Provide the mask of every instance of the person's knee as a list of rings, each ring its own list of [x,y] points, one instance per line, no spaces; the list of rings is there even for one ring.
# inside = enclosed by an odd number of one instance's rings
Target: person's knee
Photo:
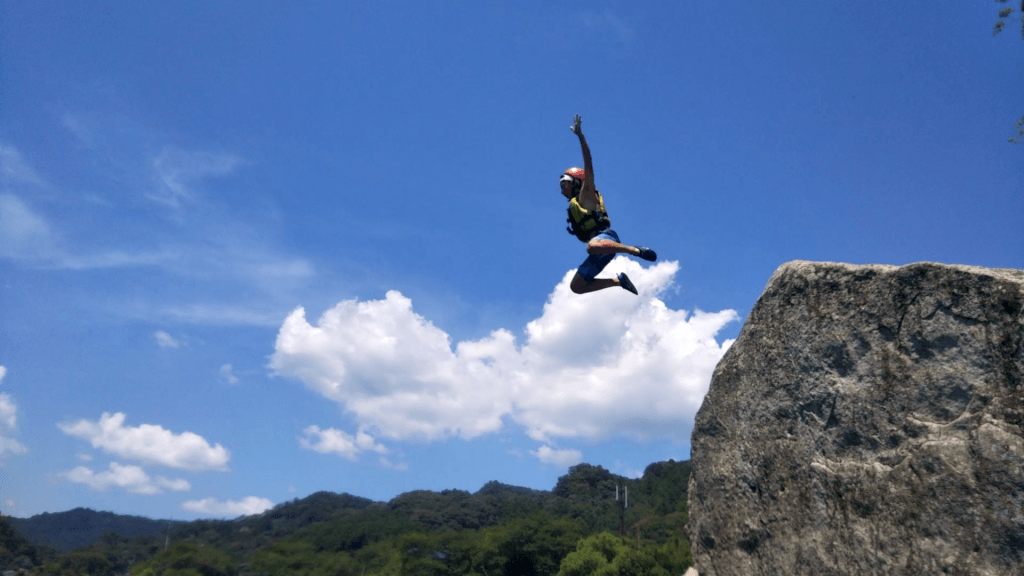
[[[581,275],[577,274],[570,283],[570,287],[571,291],[577,294],[584,294],[584,288],[587,283],[585,279]]]

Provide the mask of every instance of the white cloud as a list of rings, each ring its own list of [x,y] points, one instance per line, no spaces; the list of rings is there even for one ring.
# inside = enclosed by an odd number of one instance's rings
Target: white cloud
[[[364,451],[371,451],[383,454],[387,453],[388,449],[382,445],[376,443],[372,437],[361,430],[354,436],[333,428],[321,430],[318,426],[312,425],[303,430],[305,436],[298,439],[302,448],[324,454],[335,453],[350,460],[355,460],[358,454]]]
[[[191,488],[189,483],[183,479],[170,479],[160,476],[152,479],[141,467],[130,465],[122,465],[116,462],[112,462],[107,471],[96,473],[84,466],[80,466],[66,473],[66,478],[71,482],[85,484],[91,489],[99,491],[104,491],[112,487],[122,488],[130,493],[151,495],[162,493],[164,489],[179,491],[187,491]]]
[[[8,455],[25,453],[28,451],[26,447],[15,439],[6,436],[16,434],[17,430],[17,407],[10,395],[6,393],[0,393],[0,459]],[[0,366],[0,383],[2,383],[7,371],[5,366]]]
[[[73,423],[59,424],[60,429],[67,434],[89,440],[94,448],[99,448],[123,458],[131,458],[150,464],[195,471],[204,470],[227,470],[226,465],[230,457],[229,452],[219,444],[212,446],[202,437],[191,432],[185,432],[177,435],[157,425],[144,424],[137,427],[124,427],[125,413],[108,414],[104,412],[98,422],[83,420]]]
[[[21,199],[11,194],[0,194],[0,257],[7,258],[47,258],[51,253],[54,238],[49,226],[43,218],[32,211]]]
[[[18,150],[12,146],[0,144],[0,182],[6,183],[11,182],[25,182],[30,184],[39,185],[43,184],[42,180],[36,173],[31,166],[27,164]]]
[[[409,469],[409,465],[406,463],[393,463],[387,458],[381,455],[380,459],[380,463],[383,467],[392,469],[400,471],[406,471]]]
[[[138,310],[138,316],[146,318],[154,315],[180,322],[209,325],[275,326],[280,322],[281,313],[277,310],[265,309],[269,306],[247,306],[228,304],[188,304],[190,305],[167,306],[154,310],[148,309]]]
[[[615,465],[612,469],[612,472],[633,479],[638,479],[643,478],[644,470],[640,470],[630,467],[630,466],[619,461],[616,461]]]
[[[154,333],[154,337],[158,345],[162,348],[178,348],[181,346],[180,342],[164,331],[158,331]]]
[[[561,449],[563,450],[554,449],[547,445],[543,445],[536,451],[529,452],[545,464],[551,464],[566,468],[581,463],[583,459],[582,451],[571,449]]]
[[[0,437],[0,459],[10,455],[27,453],[28,449],[14,438]]]
[[[273,507],[273,503],[269,499],[250,496],[240,501],[219,501],[213,498],[207,498],[199,500],[186,501],[181,505],[184,510],[206,515],[220,517],[232,517],[259,514]]]
[[[375,427],[388,437],[430,440],[452,435],[470,438],[500,428],[502,415],[511,411],[511,395],[496,369],[482,361],[491,354],[514,355],[513,336],[505,331],[496,332],[486,341],[462,344],[454,354],[451,349],[448,335],[411,310],[411,301],[395,291],[389,291],[384,300],[367,302],[345,301],[325,313],[317,327],[309,326],[301,307],[287,318],[279,333],[276,350],[271,363],[276,373],[301,379],[312,389],[330,399],[343,403],[365,424]]]
[[[248,161],[238,154],[211,149],[182,148],[168,142],[166,135],[121,116],[65,114],[62,122],[83,146],[76,146],[82,163],[92,165],[100,182],[91,188],[105,189],[107,196],[99,200],[93,192],[56,191],[31,169],[16,149],[0,141],[0,258],[39,268],[82,271],[127,268],[150,268],[189,279],[203,286],[189,291],[145,291],[134,297],[111,296],[113,313],[124,314],[126,305],[145,314],[146,320],[176,320],[203,324],[280,326],[280,319],[295,303],[294,291],[317,276],[310,260],[291,256],[276,245],[274,230],[278,223],[273,203],[261,195],[261,209],[241,215],[229,206],[229,195],[222,192],[239,183],[221,179],[234,177]],[[75,210],[54,210],[54,204],[42,205],[26,193],[32,189],[48,191],[45,197],[76,206]],[[214,293],[227,295],[213,301],[207,297]],[[140,196],[155,202],[138,202]]]
[[[16,430],[17,424],[17,407],[14,403],[10,395],[5,393],[0,393],[0,430],[7,432],[12,432]]]
[[[173,146],[166,146],[159,155],[151,160],[151,166],[158,180],[158,189],[148,197],[153,201],[173,207],[178,207],[182,201],[195,200],[194,186],[197,182],[213,177],[229,176],[243,161],[235,155],[195,151],[186,151]]]
[[[231,364],[225,364],[220,367],[219,371],[221,378],[229,384],[236,384],[240,381],[233,373],[233,368]]]
[[[0,393],[0,431],[12,432],[16,430],[17,420],[17,408],[10,396],[5,393]],[[0,384],[6,375],[6,367],[0,365]]]
[[[315,326],[307,322],[303,308],[296,309],[281,326],[270,365],[276,374],[301,380],[309,389],[344,406],[357,420],[359,427],[387,438],[429,440],[453,436],[469,438],[501,429],[503,416],[522,424],[530,436],[544,443],[553,437],[667,439],[688,443],[693,417],[706,392],[713,369],[732,341],[716,342],[715,336],[723,326],[739,318],[733,310],[710,313],[670,309],[657,296],[670,286],[679,264],[665,261],[647,268],[620,256],[610,264],[605,274],[627,271],[642,294],[638,297],[614,289],[583,295],[572,294],[568,286],[574,272],[568,272],[549,297],[541,317],[527,324],[525,343],[518,350],[512,332],[501,329],[480,340],[459,342],[453,349],[448,335],[412,310],[412,301],[393,290],[382,301],[345,301],[324,313]]]

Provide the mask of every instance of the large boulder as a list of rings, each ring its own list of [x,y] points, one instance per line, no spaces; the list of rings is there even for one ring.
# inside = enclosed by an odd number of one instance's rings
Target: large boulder
[[[688,531],[695,564],[702,576],[805,575],[1024,575],[1024,275],[1024,271],[921,263],[901,267],[791,262],[776,270],[737,339],[717,366],[707,395],[694,421]]]

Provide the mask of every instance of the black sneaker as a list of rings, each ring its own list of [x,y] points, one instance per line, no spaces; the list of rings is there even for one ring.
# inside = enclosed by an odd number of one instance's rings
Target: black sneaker
[[[638,291],[625,273],[618,274],[618,278],[622,287],[636,295],[638,295]]]
[[[643,247],[638,247],[640,252],[638,256],[643,259],[649,261],[655,261],[657,258],[655,251],[649,248]]]

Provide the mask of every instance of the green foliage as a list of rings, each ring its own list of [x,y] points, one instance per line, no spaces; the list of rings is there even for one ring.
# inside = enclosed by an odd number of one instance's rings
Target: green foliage
[[[58,561],[47,563],[38,572],[47,576],[78,576],[82,574],[105,574],[111,571],[115,566],[104,555],[91,551],[76,551],[60,557]]]
[[[134,576],[140,575],[151,570],[154,576],[235,576],[237,572],[236,563],[224,552],[216,548],[188,543],[180,543],[155,555],[151,560],[133,565],[130,572]]]
[[[517,520],[484,531],[483,538],[486,543],[482,547],[484,554],[478,558],[478,564],[490,574],[501,574],[505,576],[555,575],[563,558],[575,548],[575,544],[584,533],[580,522],[564,519],[553,519],[545,513],[540,513],[530,518]]]
[[[293,536],[310,542],[317,551],[350,551],[357,550],[371,543],[420,528],[420,524],[394,511],[384,511],[378,507],[358,512],[329,522],[312,525],[298,532]]]
[[[1000,9],[998,16],[999,20],[995,24],[992,31],[993,36],[999,34],[1004,28],[1006,23],[1006,19],[1016,10],[1011,7]],[[1013,144],[1019,144],[1024,134],[1024,116],[1015,124],[1016,134],[1007,138],[1007,141]],[[1019,9],[1021,13],[1021,33],[1023,39],[1024,37],[1024,0],[1021,0]],[[1006,4],[1008,0],[995,0],[999,3]]]
[[[167,522],[159,535],[129,538],[111,532],[58,562],[50,562],[41,574],[68,574],[92,560],[96,569],[108,566],[106,574],[161,576],[240,574],[267,575],[404,575],[409,574],[494,576],[555,575],[562,568],[587,574],[588,566],[614,574],[682,572],[691,560],[682,529],[687,519],[686,492],[690,471],[689,462],[668,461],[649,465],[641,479],[626,479],[597,466],[581,464],[559,479],[553,491],[539,491],[490,482],[475,493],[458,490],[408,492],[384,504],[356,497],[322,492],[278,506],[264,514],[227,521],[205,520],[170,525],[170,550],[163,551]],[[609,535],[619,530],[619,510],[614,500],[616,486],[629,488],[629,507],[624,514],[626,540]],[[580,540],[603,532],[612,539],[580,550]],[[604,550],[604,565],[595,560]],[[563,562],[573,553],[569,566]]]
[[[607,532],[602,532],[579,541],[575,551],[567,555],[561,564],[558,576],[669,576],[681,573],[692,564],[689,547],[685,542],[675,539],[660,546],[639,549],[631,543]]]
[[[329,576],[360,573],[356,563],[349,555],[315,551],[314,546],[307,542],[290,540],[275,543],[269,550],[256,552],[250,562],[250,569],[257,573],[274,575]]]

